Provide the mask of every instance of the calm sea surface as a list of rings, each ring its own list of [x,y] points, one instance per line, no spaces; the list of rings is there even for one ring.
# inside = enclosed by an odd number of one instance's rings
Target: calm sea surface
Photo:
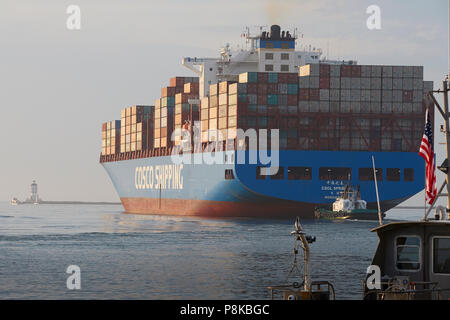
[[[294,238],[289,234],[293,229],[293,221],[227,220],[122,214],[122,206],[74,205],[30,205],[12,206],[7,203],[0,203],[0,299],[269,299],[269,292],[266,286],[289,283],[302,280],[287,277],[292,266]],[[362,292],[361,281],[376,249],[377,236],[369,230],[377,226],[377,222],[357,221],[329,222],[325,221],[302,221],[303,226],[308,234],[316,236],[317,240],[312,246],[312,275],[314,280],[329,280],[335,285],[337,299],[360,299]],[[81,290],[68,290],[66,286],[66,268],[70,265],[78,265],[81,270]],[[388,212],[388,219],[416,220],[422,217],[424,211],[396,209]],[[300,270],[303,256],[299,256]]]

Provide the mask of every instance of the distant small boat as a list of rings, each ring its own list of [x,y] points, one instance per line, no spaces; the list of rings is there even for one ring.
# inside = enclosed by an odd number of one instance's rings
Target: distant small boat
[[[19,205],[21,203],[17,198],[13,198],[10,202],[11,205]]]

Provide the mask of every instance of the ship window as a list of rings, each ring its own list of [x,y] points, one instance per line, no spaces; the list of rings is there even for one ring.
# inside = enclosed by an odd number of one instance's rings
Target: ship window
[[[362,181],[374,181],[374,179],[373,168],[359,168],[359,180]],[[382,181],[383,177],[383,169],[381,168],[377,168],[376,171],[377,181]]]
[[[284,179],[284,167],[280,167],[279,166],[278,171],[275,175],[270,175],[270,179],[275,180],[280,180]]]
[[[408,182],[410,182],[414,181],[414,169],[412,168],[405,168],[404,171],[404,180]]]
[[[266,64],[265,67],[265,71],[273,71],[274,70],[274,66],[269,64]]]
[[[272,54],[274,53],[265,53],[265,59],[268,60],[273,60],[274,55]]]
[[[387,171],[387,176],[386,176],[388,181],[400,181],[400,169],[398,168],[388,168]]]
[[[351,168],[339,168],[325,167],[321,167],[323,168],[319,168],[319,176],[320,180],[339,180],[344,181],[348,180],[348,179],[351,174]]]
[[[433,238],[433,272],[443,274],[450,274],[450,238]]]
[[[289,65],[281,65],[280,70],[280,71],[284,72],[288,72],[289,70]]]
[[[258,180],[262,180],[266,179],[267,176],[263,174],[262,173],[262,168],[264,168],[259,166],[257,167],[256,168],[256,179]]]
[[[288,167],[288,180],[312,180],[312,168],[310,167]]]
[[[225,179],[228,180],[233,180],[234,178],[234,174],[232,169],[226,169],[225,172]]]
[[[397,269],[402,270],[408,270],[410,271],[419,270],[421,261],[420,256],[420,250],[421,242],[419,237],[415,236],[401,236],[396,238],[396,265]]]
[[[281,53],[281,60],[289,60],[289,54],[287,53]]]

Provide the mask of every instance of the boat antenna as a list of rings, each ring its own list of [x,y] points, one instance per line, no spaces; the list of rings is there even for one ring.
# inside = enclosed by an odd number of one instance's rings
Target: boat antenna
[[[378,208],[378,212],[379,222],[380,226],[383,225],[382,219],[382,215],[380,205],[378,188],[377,183],[376,171],[375,164],[374,156],[372,156],[373,169],[374,179],[375,188],[376,192],[377,204]]]

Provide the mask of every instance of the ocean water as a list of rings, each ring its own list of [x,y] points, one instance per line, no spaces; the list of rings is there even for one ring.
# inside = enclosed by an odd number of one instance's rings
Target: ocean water
[[[286,278],[292,266],[294,239],[290,234],[294,221],[234,219],[212,219],[124,214],[121,205],[30,205],[12,206],[7,203],[0,203],[0,299],[269,299],[268,286],[302,281],[297,277]],[[311,245],[312,275],[313,280],[328,280],[335,285],[337,299],[360,299],[362,295],[362,281],[377,246],[377,235],[369,231],[377,226],[377,222],[361,221],[302,221],[305,231],[318,239]],[[66,286],[67,275],[66,270],[69,265],[78,265],[81,270],[81,290],[68,290]],[[421,218],[424,211],[398,209],[389,211],[387,219],[413,220]],[[297,258],[302,271],[302,254]]]

